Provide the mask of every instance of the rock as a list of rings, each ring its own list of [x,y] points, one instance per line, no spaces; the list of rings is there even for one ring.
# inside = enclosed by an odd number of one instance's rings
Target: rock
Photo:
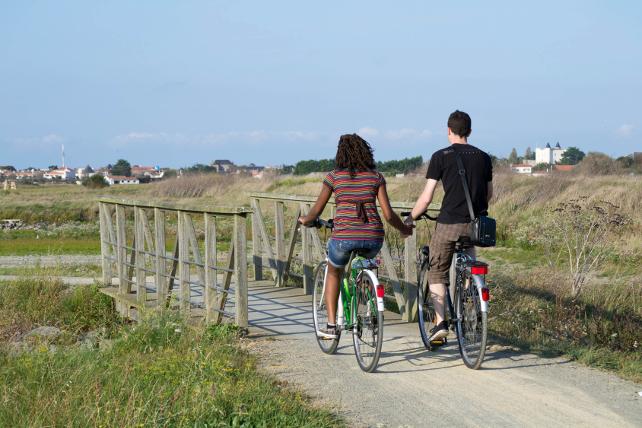
[[[94,349],[98,348],[101,339],[102,333],[98,330],[92,330],[82,335],[79,341],[81,347],[85,348]]]
[[[59,328],[51,326],[42,326],[32,330],[23,336],[24,341],[40,343],[41,342],[52,343],[59,338],[62,332]]]

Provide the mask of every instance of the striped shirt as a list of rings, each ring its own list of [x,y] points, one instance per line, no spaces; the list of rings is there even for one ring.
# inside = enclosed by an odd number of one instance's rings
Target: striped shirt
[[[384,234],[383,225],[377,210],[376,199],[379,187],[386,183],[383,175],[376,171],[357,171],[352,179],[348,170],[336,169],[327,174],[323,183],[331,189],[335,195],[336,209],[332,238],[340,240],[383,240]]]

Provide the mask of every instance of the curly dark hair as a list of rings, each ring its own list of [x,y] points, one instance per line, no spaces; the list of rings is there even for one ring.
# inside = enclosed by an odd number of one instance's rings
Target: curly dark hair
[[[357,171],[366,171],[375,169],[375,163],[373,154],[373,150],[369,143],[361,137],[355,133],[342,135],[339,140],[335,161],[336,168],[349,170],[351,176],[354,177]]]

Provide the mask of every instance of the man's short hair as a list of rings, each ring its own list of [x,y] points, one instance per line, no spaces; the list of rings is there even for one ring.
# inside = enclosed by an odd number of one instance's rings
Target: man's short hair
[[[467,113],[457,110],[449,116],[447,125],[448,125],[452,132],[461,137],[467,138],[471,132],[471,118]]]

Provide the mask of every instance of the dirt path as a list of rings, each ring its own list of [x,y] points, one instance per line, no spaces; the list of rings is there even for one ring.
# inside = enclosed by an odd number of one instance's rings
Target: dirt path
[[[45,267],[49,267],[63,265],[71,265],[88,264],[97,265],[101,263],[101,257],[98,255],[44,255],[40,256],[0,256],[0,267],[26,267],[39,265]]]
[[[358,367],[353,353],[351,336],[345,334],[336,355],[330,356],[321,353],[312,335],[310,298],[300,294],[300,289],[274,288],[266,284],[253,286],[250,291],[251,347],[262,356],[265,368],[282,380],[296,385],[323,404],[332,406],[344,414],[357,426],[548,426],[596,426],[630,427],[642,425],[642,398],[638,394],[642,386],[622,380],[613,375],[580,366],[564,358],[547,359],[530,354],[518,353],[496,345],[488,352],[482,370],[474,371],[466,368],[461,361],[454,336],[446,347],[432,354],[423,348],[415,324],[402,323],[394,314],[386,313],[385,340],[378,373],[365,374]]]

